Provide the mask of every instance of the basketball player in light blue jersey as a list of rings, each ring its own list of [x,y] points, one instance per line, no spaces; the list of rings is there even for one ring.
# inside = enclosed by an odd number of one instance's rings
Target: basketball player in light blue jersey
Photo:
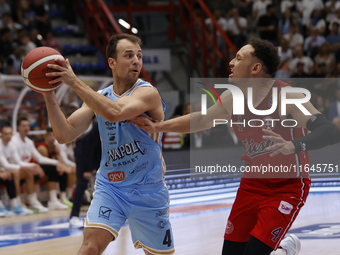
[[[97,174],[94,197],[85,220],[84,238],[82,246],[78,254],[101,254],[110,242],[116,239],[120,229],[128,219],[135,248],[143,248],[145,254],[174,254],[174,246],[171,226],[169,220],[169,194],[164,182],[165,164],[163,160],[161,149],[161,133],[155,133],[149,134],[137,128],[132,124],[127,124],[126,120],[143,114],[156,121],[163,120],[165,106],[157,90],[149,83],[138,78],[142,67],[142,51],[140,46],[141,42],[139,38],[129,34],[120,34],[112,37],[107,47],[108,64],[112,70],[114,84],[98,92],[94,91],[84,83],[74,74],[68,59],[57,61],[60,65],[49,65],[49,67],[58,70],[47,75],[56,77],[53,83],[61,81],[71,87],[85,103],[66,120],[57,102],[54,92],[43,93],[51,123],[57,139],[60,143],[67,143],[74,140],[86,131],[95,116],[97,117],[102,144],[102,154],[100,167]]]

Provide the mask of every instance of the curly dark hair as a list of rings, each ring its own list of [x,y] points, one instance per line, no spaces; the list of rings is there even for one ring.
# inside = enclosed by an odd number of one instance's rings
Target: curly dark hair
[[[264,67],[264,71],[268,74],[272,76],[277,70],[280,63],[280,56],[278,55],[278,51],[271,42],[254,37],[251,37],[251,38],[248,44],[252,46],[254,49],[254,53],[252,53],[253,56],[258,58],[260,60]]]

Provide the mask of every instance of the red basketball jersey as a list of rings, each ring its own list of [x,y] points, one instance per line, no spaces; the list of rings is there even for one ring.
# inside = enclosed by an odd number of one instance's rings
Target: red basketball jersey
[[[285,186],[291,184],[301,188],[301,176],[310,178],[308,173],[304,172],[304,166],[309,163],[309,157],[308,152],[302,152],[298,154],[285,155],[279,154],[273,157],[268,156],[274,151],[267,151],[266,148],[273,144],[273,141],[263,139],[262,136],[266,134],[261,129],[269,127],[274,132],[281,135],[285,140],[290,141],[305,135],[307,131],[303,128],[298,128],[284,127],[281,122],[279,114],[279,107],[271,114],[267,116],[262,116],[254,114],[249,110],[245,99],[244,111],[244,115],[232,115],[233,129],[238,138],[243,144],[245,149],[245,153],[241,158],[246,164],[248,171],[244,172],[241,183],[241,186],[246,189],[267,190],[275,187],[275,192],[281,192],[280,186]],[[255,108],[258,110],[267,110],[271,108],[273,102],[272,98],[273,88],[277,87],[277,98],[279,99],[281,88],[290,85],[281,81],[276,80],[269,92],[262,102]],[[292,126],[290,123],[283,124]],[[266,167],[267,172],[263,173]],[[237,122],[239,124],[233,124]]]

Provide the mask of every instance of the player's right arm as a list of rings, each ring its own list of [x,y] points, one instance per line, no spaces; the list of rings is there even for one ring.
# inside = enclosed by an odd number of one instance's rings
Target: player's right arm
[[[130,120],[135,123],[135,125],[149,133],[160,132],[193,133],[212,128],[214,125],[214,120],[217,119],[230,120],[231,116],[232,108],[232,95],[229,90],[224,92],[221,96],[222,106],[219,102],[207,109],[207,114],[202,116],[201,112],[195,112],[179,117],[175,118],[165,121],[153,123],[149,119],[139,116]]]
[[[78,137],[85,132],[92,122],[94,117],[94,113],[84,102],[82,107],[75,111],[71,116],[66,119],[60,108],[58,103],[54,92],[50,92],[48,93],[43,93],[46,104],[48,115],[50,121],[56,138],[58,142],[62,144],[74,141]]]

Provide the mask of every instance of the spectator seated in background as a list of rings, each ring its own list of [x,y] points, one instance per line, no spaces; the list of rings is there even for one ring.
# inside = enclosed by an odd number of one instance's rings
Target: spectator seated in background
[[[60,164],[60,168],[59,173],[61,176],[59,183],[60,195],[60,202],[65,205],[71,208],[72,208],[73,205],[69,200],[66,194],[67,184],[68,177],[69,178],[73,178],[70,176],[75,174],[75,164],[70,165],[66,165],[62,160],[60,156],[60,151],[59,146],[56,145],[56,141],[54,133],[52,128],[48,128],[47,131],[45,138],[45,141],[39,145],[38,145],[37,149],[42,156],[52,159],[54,159],[58,160]],[[72,184],[69,188],[73,188]]]
[[[272,1],[270,0],[257,0],[259,1],[254,1],[252,8],[252,16],[255,20],[256,22],[262,16],[266,14],[266,9],[269,4],[272,4]]]
[[[35,192],[34,175],[38,175],[43,176],[43,172],[37,164],[29,162],[25,162],[21,160],[14,145],[12,141],[13,131],[12,127],[7,124],[5,124],[2,129],[2,135],[0,141],[0,163],[2,167],[13,174],[13,178],[15,186],[16,195],[17,197],[10,200],[10,205],[13,212],[17,214],[31,214],[34,212],[22,205],[20,196],[21,192],[21,184],[25,183],[26,192],[28,197]]]
[[[302,46],[304,41],[304,39],[301,33],[300,33],[298,24],[292,23],[289,27],[289,32],[288,34],[284,34],[283,37],[288,41],[290,49],[295,49],[296,46]]]
[[[319,47],[318,52],[314,59],[315,64],[315,68],[318,73],[318,70],[317,70],[320,64],[325,64],[325,70],[327,74],[334,72],[336,61],[334,54],[330,52],[330,44],[329,42],[325,42]]]
[[[17,31],[20,29],[22,29],[22,25],[21,25],[18,23],[14,22],[12,18],[11,13],[4,13],[1,21],[1,18],[0,21],[0,29],[4,28],[5,27],[9,28],[11,32],[11,36],[13,40],[16,40],[17,38]]]
[[[7,64],[7,74],[13,74],[20,75],[21,71],[21,65],[23,58],[23,50],[21,46],[16,44],[13,48],[13,54],[12,54],[8,57]]]
[[[24,54],[26,55],[32,50],[36,48],[36,46],[32,41],[30,37],[30,32],[26,30],[25,30],[21,32],[19,39],[21,44],[23,45],[25,52]]]
[[[339,8],[340,10],[340,2],[337,0],[327,0],[325,3],[325,7],[324,11],[326,15],[325,14],[326,18],[325,19],[327,24],[330,24],[331,20],[335,18],[336,18],[336,13]],[[331,30],[331,26],[330,25],[329,30]]]
[[[6,0],[0,0],[0,20],[2,19],[5,13],[11,13],[11,8],[9,4],[8,4]]]
[[[41,42],[43,46],[45,46],[53,48],[60,52],[62,52],[63,48],[62,46],[56,38],[54,38],[51,30],[49,30],[44,33],[43,40]]]
[[[289,29],[290,25],[294,22],[291,14],[291,10],[288,8],[287,8],[284,13],[284,15],[279,21],[279,25],[281,37],[282,36],[286,35],[284,34],[289,34]]]
[[[324,19],[323,19],[321,14],[321,10],[314,9],[311,15],[311,17],[309,23],[307,27],[309,30],[314,27],[318,29],[320,35],[324,35],[326,30],[326,23]]]
[[[331,27],[330,33],[326,38],[326,39],[330,44],[330,49],[333,53],[335,56],[338,63],[340,60],[340,39],[339,24],[335,22],[335,23],[332,24],[332,29]]]
[[[222,10],[218,9],[215,9],[213,13],[214,17],[217,21],[217,23],[221,26],[222,30],[226,32],[227,30],[227,21],[222,15]],[[217,42],[220,50],[223,52],[225,51],[225,43],[223,39],[222,39],[219,31],[216,31],[217,38]],[[207,28],[211,35],[213,36],[213,23],[211,19],[212,18],[207,18],[205,21]]]
[[[34,19],[34,27],[38,29],[38,30],[42,35],[46,31],[51,29],[51,26],[48,13],[46,9],[44,4],[44,0],[32,0],[32,2],[30,6],[30,8],[34,13],[35,14]]]
[[[314,63],[312,59],[310,57],[306,56],[303,55],[303,50],[301,46],[296,46],[295,49],[294,53],[295,57],[290,61],[289,66],[289,68],[292,75],[296,69],[297,65],[299,62],[303,63],[304,67],[304,71],[306,74],[310,74],[313,73],[314,69]]]
[[[337,8],[335,12],[335,16],[333,16],[329,23],[329,30],[331,30],[334,23],[338,23],[336,24],[340,25],[340,4],[337,4]]]
[[[319,30],[315,27],[311,27],[310,32],[310,36],[308,36],[305,40],[304,47],[304,51],[305,51],[307,56],[309,56],[312,60],[315,57],[318,51],[318,48],[326,41],[325,37],[319,34]]]
[[[6,60],[11,53],[12,55],[13,50],[12,45],[12,41],[11,32],[9,28],[5,27],[0,30],[0,56],[3,56]]]
[[[230,17],[227,21],[227,33],[229,37],[232,41],[236,48],[237,49],[239,49],[244,46],[245,43],[247,38],[246,35],[247,23],[247,19],[243,17],[239,16],[239,12],[237,8],[233,8],[230,13]]]
[[[325,78],[327,74],[326,67],[326,63],[322,62],[318,62],[320,63],[316,63],[314,68],[314,72],[312,73],[311,77],[318,78]]]
[[[286,78],[290,77],[289,66],[289,62],[293,57],[293,53],[289,46],[287,39],[281,38],[280,43],[280,45],[278,49],[278,53],[280,57],[281,61],[279,67],[277,68],[279,68],[275,75],[276,78]]]
[[[310,23],[311,16],[313,11],[316,10],[323,10],[324,6],[324,4],[322,0],[303,0],[299,2],[298,3],[298,8],[300,12],[302,15],[302,19],[301,23],[302,27],[302,32],[303,36],[306,36],[307,32],[308,26]]]
[[[266,8],[266,13],[260,17],[257,23],[257,30],[259,33],[261,39],[263,39],[267,40],[273,44],[275,46],[279,45],[278,44],[278,19],[275,13],[275,6],[271,4],[268,4]]]
[[[44,173],[47,177],[47,186],[49,191],[49,195],[48,208],[51,210],[68,209],[68,206],[64,205],[58,200],[57,193],[57,185],[62,178],[67,181],[65,173],[63,174],[62,168],[58,160],[49,158],[41,155],[37,150],[32,140],[27,137],[28,133],[30,129],[29,121],[25,118],[20,118],[18,121],[18,133],[13,136],[12,141],[22,161],[29,162],[37,162]],[[38,201],[36,192],[28,196],[29,203],[31,207],[39,212],[46,212],[49,210],[45,207]]]
[[[304,69],[304,63],[302,62],[298,62],[296,65],[296,67],[292,72],[291,78],[306,78],[311,76],[305,72]]]
[[[37,46],[35,47],[40,47],[42,46],[41,39],[42,41],[42,37],[38,29],[34,28],[30,31],[30,38],[32,42]]]
[[[18,21],[25,29],[30,30],[33,28],[34,28],[34,22],[35,14],[33,10],[31,10],[30,6],[30,2],[27,0],[19,0],[16,11],[16,14]]]
[[[0,166],[0,186],[3,185],[7,186],[6,187],[7,193],[10,199],[10,201],[15,200],[16,196],[15,187],[12,174],[8,171],[4,171]],[[12,215],[13,213],[12,211],[8,211],[4,204],[3,205],[2,201],[0,196],[0,218],[2,217],[6,217]]]

